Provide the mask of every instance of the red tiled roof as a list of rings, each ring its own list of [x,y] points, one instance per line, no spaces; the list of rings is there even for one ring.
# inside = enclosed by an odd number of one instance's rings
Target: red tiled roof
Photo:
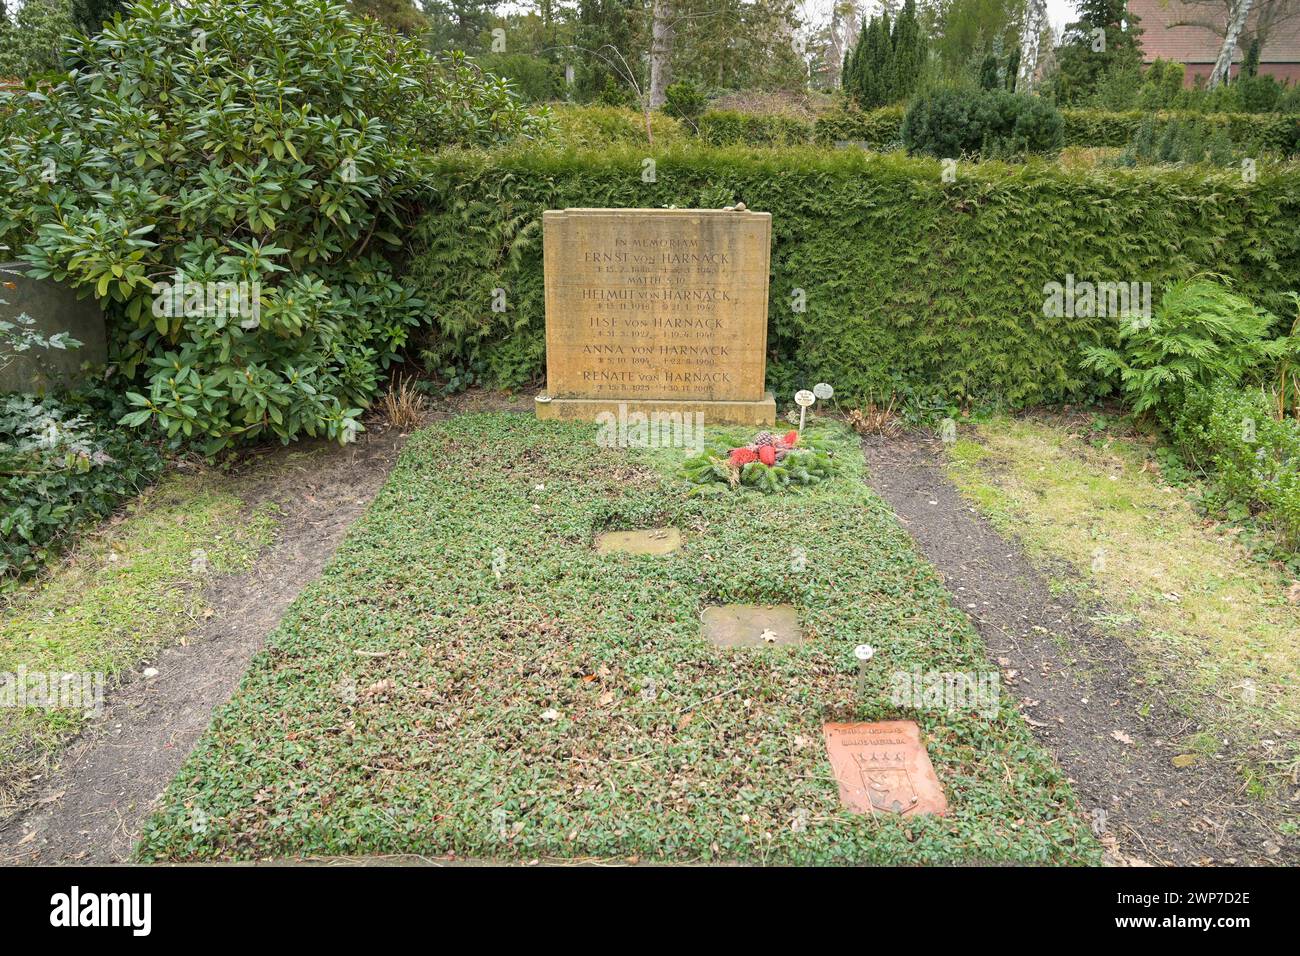
[[[1177,0],[1129,0],[1128,9],[1139,16],[1143,33],[1139,39],[1147,61],[1158,58],[1180,62],[1213,64],[1218,55],[1222,38],[1203,27],[1188,25],[1169,27],[1168,24],[1186,20],[1224,23],[1227,19],[1227,5],[1207,3],[1188,4]],[[1261,63],[1300,63],[1300,0],[1290,0],[1290,6],[1298,12],[1272,28],[1260,57]],[[1233,61],[1239,63],[1247,52],[1240,44],[1234,52]],[[1259,11],[1258,5],[1252,10],[1247,23],[1248,30],[1256,21]]]

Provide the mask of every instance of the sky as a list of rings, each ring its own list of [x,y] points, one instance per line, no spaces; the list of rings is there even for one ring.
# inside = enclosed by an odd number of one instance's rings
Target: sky
[[[1075,0],[1046,0],[1048,15],[1049,20],[1055,32],[1059,34],[1063,27],[1074,19]],[[796,0],[798,6],[820,15],[829,13],[836,0]]]
[[[1059,33],[1063,27],[1074,19],[1075,11],[1075,6],[1072,0],[1047,0],[1048,17],[1054,29]]]

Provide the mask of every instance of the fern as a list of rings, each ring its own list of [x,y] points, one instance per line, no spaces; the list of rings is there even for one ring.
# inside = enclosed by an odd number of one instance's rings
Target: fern
[[[1155,411],[1163,418],[1176,411],[1189,388],[1219,382],[1235,383],[1294,352],[1297,344],[1292,338],[1269,339],[1278,319],[1231,290],[1229,279],[1206,273],[1168,286],[1148,323],[1125,317],[1118,332],[1119,348],[1088,346],[1083,351],[1082,365],[1107,377],[1119,377],[1120,387],[1136,413]]]

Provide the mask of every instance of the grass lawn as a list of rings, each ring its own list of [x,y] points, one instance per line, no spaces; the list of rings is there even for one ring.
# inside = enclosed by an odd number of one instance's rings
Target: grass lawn
[[[141,860],[255,858],[302,854],[445,853],[503,858],[638,857],[643,859],[845,863],[986,860],[1097,862],[1099,853],[1064,779],[1005,698],[998,716],[902,710],[889,704],[889,673],[898,670],[988,671],[980,642],[885,504],[864,485],[861,450],[839,426],[821,426],[836,447],[843,475],[805,494],[688,496],[672,473],[686,452],[602,450],[590,424],[538,423],[530,415],[464,415],[413,435],[388,482],[319,580],[299,597],[169,788],[136,849]],[[951,805],[947,818],[874,818],[842,812],[821,737],[822,721],[917,718]],[[796,604],[808,639],[801,647],[719,651],[699,637],[700,613],[709,603],[730,601]],[[685,546],[670,556],[596,555],[591,542],[599,531],[669,525],[682,529]],[[865,695],[858,695],[852,647],[865,641],[877,647]],[[807,568],[797,572],[792,548],[807,552]]]
[[[1221,750],[1226,736],[1240,756],[1241,770],[1252,790],[1261,794],[1300,769],[1300,641],[1300,607],[1286,600],[1288,581],[1267,566],[1254,562],[1234,538],[1202,520],[1182,492],[1165,484],[1145,468],[1149,449],[1140,443],[1118,439],[1090,443],[1078,434],[1080,428],[1029,419],[996,419],[954,444],[949,472],[968,497],[1006,533],[1015,535],[1038,557],[1063,563],[1069,571],[1057,584],[1110,610],[1094,619],[1123,636],[1145,665],[1149,682],[1164,689],[1173,702],[1204,725],[1205,731],[1188,745],[1211,755]]]
[[[217,476],[208,474],[187,476],[171,475],[130,504],[121,515],[87,536],[47,574],[0,598],[0,674],[16,675],[21,666],[27,673],[100,674],[110,681],[186,631],[203,608],[201,590],[206,575],[243,568],[269,539],[273,522],[267,514],[249,519],[241,513],[241,502]],[[24,786],[24,779],[42,759],[82,727],[86,716],[81,709],[3,706],[0,710],[0,814]]]

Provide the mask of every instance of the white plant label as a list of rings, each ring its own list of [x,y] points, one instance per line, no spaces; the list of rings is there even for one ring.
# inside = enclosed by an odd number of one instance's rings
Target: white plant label
[[[796,392],[794,396],[795,403],[800,407],[798,431],[802,432],[805,426],[806,411],[809,406],[813,405],[816,400],[814,393],[806,389],[803,389]]]

